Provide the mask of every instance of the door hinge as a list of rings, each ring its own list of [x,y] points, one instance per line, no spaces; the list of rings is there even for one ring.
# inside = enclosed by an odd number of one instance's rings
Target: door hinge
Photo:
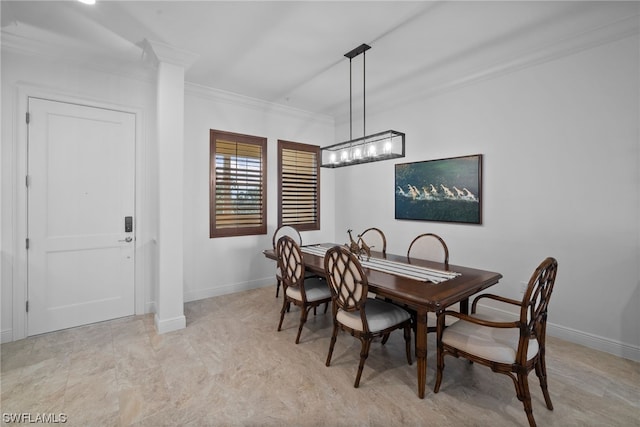
[[[26,312],[29,312],[29,302],[27,299],[26,304]]]
[[[26,238],[26,248],[28,251],[30,244],[30,239],[28,238]]]
[[[26,112],[26,123],[29,124],[30,122],[30,113],[28,112]]]

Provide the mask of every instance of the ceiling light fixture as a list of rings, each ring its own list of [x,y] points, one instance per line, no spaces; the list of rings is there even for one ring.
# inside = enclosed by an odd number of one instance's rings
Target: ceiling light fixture
[[[366,44],[362,44],[344,55],[349,58],[350,72],[350,140],[322,148],[322,167],[333,168],[403,157],[405,156],[405,134],[392,130],[385,131],[366,136],[366,81],[365,77],[366,65],[366,51],[371,48]],[[352,59],[363,53],[363,133],[363,137],[353,139],[352,94]]]
[[[80,2],[84,4],[90,5],[94,5],[96,2],[96,0],[77,0]]]

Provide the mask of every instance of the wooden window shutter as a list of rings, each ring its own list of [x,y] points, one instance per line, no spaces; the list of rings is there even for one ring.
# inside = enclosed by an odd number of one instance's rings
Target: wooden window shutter
[[[257,137],[226,132],[210,130],[210,237],[222,237],[243,235],[266,234],[266,138]]]
[[[301,231],[306,230],[318,230],[320,226],[320,147],[311,145],[278,140],[279,174],[278,225],[290,225]]]

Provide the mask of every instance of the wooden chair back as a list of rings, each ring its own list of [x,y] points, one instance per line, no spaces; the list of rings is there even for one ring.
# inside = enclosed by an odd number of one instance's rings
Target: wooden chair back
[[[290,236],[300,247],[302,244],[302,239],[300,234],[297,229],[291,226],[287,225],[283,225],[276,229],[272,237],[272,245],[274,250],[276,250],[276,246],[278,241],[280,237],[285,236]],[[279,264],[277,262],[276,267],[276,299],[279,295],[279,290],[282,283],[282,276]]]
[[[274,249],[276,249],[276,245],[280,237],[285,235],[289,236],[294,239],[294,240],[300,247],[302,244],[302,239],[300,234],[297,229],[289,225],[283,225],[276,229],[272,237],[272,245]]]
[[[356,256],[349,251],[346,247],[340,246],[335,246],[327,251],[325,255],[325,270],[329,284],[335,303],[334,309],[338,308],[349,312],[360,311],[362,315],[364,324],[366,324],[363,308],[367,298],[368,290],[368,283],[366,274],[364,273],[361,265]]]
[[[449,253],[447,245],[441,237],[432,233],[426,233],[419,235],[410,243],[407,253],[407,257],[409,262],[413,259],[420,259],[438,262],[443,262],[447,267],[449,264]]]
[[[541,348],[545,347],[546,326],[548,307],[555,282],[557,272],[558,264],[556,259],[552,257],[547,257],[535,270],[530,279],[521,304],[520,315],[521,332],[517,360],[524,364],[526,362],[527,350],[527,346],[530,338],[536,338]]]
[[[283,235],[277,242],[276,247],[277,260],[284,288],[285,294],[287,287],[291,286],[295,287],[299,287],[304,298],[304,286],[300,286],[304,281],[304,270],[305,272],[303,257],[299,245],[295,242],[293,238],[287,235]]]
[[[360,234],[358,236],[372,250],[381,252],[386,256],[386,251],[387,243],[385,235],[380,229],[373,227],[365,230]]]

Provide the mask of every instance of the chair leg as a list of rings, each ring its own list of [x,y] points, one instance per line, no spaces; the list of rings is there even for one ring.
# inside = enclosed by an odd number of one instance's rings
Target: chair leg
[[[437,354],[436,381],[434,387],[434,393],[438,393],[442,380],[443,376],[444,364],[444,352],[441,343],[438,343]]]
[[[308,314],[309,311],[311,307],[307,307],[301,306],[301,311],[300,322],[296,339],[295,343],[298,345],[303,327],[303,326],[306,322]]]
[[[280,280],[277,280],[276,294],[276,298],[278,298],[279,294],[279,291],[281,284]]]
[[[411,328],[410,324],[407,324],[404,329],[404,334],[406,349],[407,360],[409,365],[413,364],[412,363],[411,352]]]
[[[536,423],[533,416],[532,407],[531,397],[528,384],[528,376],[526,372],[524,373],[517,373],[517,390],[518,399],[522,401],[526,415],[529,422],[530,427],[536,427]]]
[[[367,359],[371,343],[371,339],[369,338],[367,339],[361,338],[362,346],[360,357],[360,361],[356,378],[354,385],[354,388],[358,388],[361,377],[366,359]]]
[[[334,323],[334,325],[331,339],[330,344],[330,346],[326,362],[326,367],[330,366],[332,355],[336,341],[337,337],[338,327],[337,323]]]
[[[390,336],[390,333],[387,333],[383,335],[381,342],[382,345],[386,344],[386,343],[388,340]]]
[[[282,309],[281,310],[281,314],[279,323],[278,328],[277,330],[280,331],[281,329],[285,313],[286,311],[287,313],[290,303],[287,299],[286,296],[284,296]]]
[[[539,357],[538,361],[535,366],[535,370],[538,377],[547,407],[549,410],[553,410],[553,405],[551,401],[547,384],[546,367],[544,353],[544,348],[542,348]]]

